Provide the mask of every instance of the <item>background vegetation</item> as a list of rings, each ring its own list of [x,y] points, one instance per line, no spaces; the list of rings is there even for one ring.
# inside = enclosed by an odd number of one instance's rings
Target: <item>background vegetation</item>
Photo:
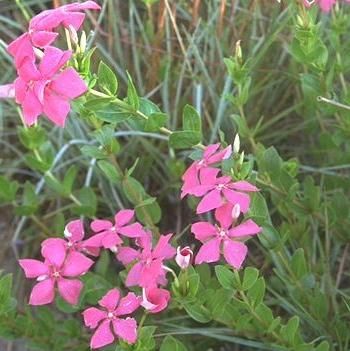
[[[260,240],[251,241],[250,265],[258,268],[266,283],[265,306],[283,321],[288,331],[279,333],[277,340],[270,322],[261,321],[259,313],[266,316],[266,310],[234,316],[229,329],[212,310],[211,323],[201,324],[170,312],[152,321],[157,328],[154,335],[157,343],[165,335],[175,335],[193,350],[279,350],[310,350],[319,345],[317,350],[349,350],[350,293],[349,264],[350,111],[346,105],[350,103],[350,57],[349,52],[350,6],[338,4],[332,14],[321,14],[316,7],[307,13],[297,1],[245,0],[170,1],[164,0],[103,0],[101,14],[90,17],[91,25],[87,29],[96,28],[89,36],[89,45],[98,47],[91,60],[96,72],[101,58],[118,74],[120,95],[125,96],[127,84],[126,70],[132,76],[139,95],[152,100],[169,116],[167,126],[174,131],[181,125],[182,111],[186,104],[192,104],[202,117],[205,144],[225,138],[227,142],[233,142],[235,133],[239,132],[243,148],[257,171],[256,181],[267,201],[271,222]],[[27,309],[28,288],[13,258],[35,257],[42,238],[62,233],[65,222],[80,214],[110,216],[120,207],[128,207],[131,199],[123,193],[123,184],[114,183],[90,157],[94,152],[88,114],[78,119],[71,115],[66,129],[54,128],[42,119],[40,123],[49,135],[36,134],[41,153],[47,155],[47,167],[66,187],[64,192],[48,180],[41,167],[28,157],[28,149],[35,149],[38,145],[29,145],[21,128],[16,105],[10,102],[0,104],[0,190],[2,231],[0,253],[1,267],[14,273],[13,290],[17,298],[19,312],[15,316],[8,312],[15,301],[7,298],[11,278],[5,275],[0,282],[0,304],[5,318],[0,318],[0,336],[6,339],[22,339],[27,346],[39,350],[87,350],[87,335],[80,326],[79,315],[62,303],[57,307],[70,315],[61,315],[48,308]],[[118,125],[114,141],[101,146],[109,147],[123,169],[130,168],[139,158],[132,176],[143,184],[148,194],[157,198],[162,214],[161,232],[177,232],[179,243],[183,235],[187,236],[192,217],[187,205],[179,200],[180,177],[188,161],[189,151],[170,150],[164,136],[157,133],[146,134],[129,123]],[[10,56],[6,53],[6,44],[26,30],[28,17],[64,1],[2,0],[0,4],[0,79],[2,84],[13,80],[15,74]],[[116,280],[105,282],[113,265],[108,256],[102,256],[87,288],[94,291]],[[236,54],[236,43],[240,40],[244,59],[224,60]],[[270,221],[262,201],[256,200],[255,208],[266,215],[261,221]],[[210,281],[206,266],[199,272]],[[215,298],[225,303],[225,294]],[[9,340],[8,350],[16,344]]]

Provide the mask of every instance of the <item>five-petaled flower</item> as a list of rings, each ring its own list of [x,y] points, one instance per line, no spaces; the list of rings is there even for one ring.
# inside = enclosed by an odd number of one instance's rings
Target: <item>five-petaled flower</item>
[[[165,235],[161,235],[158,242],[152,250],[152,238],[150,234],[144,236],[137,239],[137,242],[140,247],[140,251],[129,247],[121,247],[118,252],[117,257],[124,265],[126,265],[136,261],[128,273],[125,284],[129,287],[134,286],[149,287],[153,287],[158,285],[162,285],[166,283],[166,271],[163,265],[164,261],[172,258],[175,256],[176,250],[169,244],[172,234]]]
[[[86,326],[92,329],[96,329],[91,339],[90,345],[93,349],[102,347],[113,343],[115,339],[119,338],[131,344],[136,342],[137,338],[137,324],[135,319],[130,317],[124,318],[120,318],[132,314],[140,305],[140,298],[133,293],[128,293],[125,297],[121,298],[120,293],[117,289],[112,289],[97,303],[102,307],[101,309],[93,307],[87,309],[83,312],[84,322]]]
[[[80,293],[83,287],[83,283],[79,280],[70,278],[78,277],[86,273],[93,264],[93,261],[77,251],[71,251],[67,253],[66,246],[61,241],[51,241],[42,246],[42,255],[46,260],[43,262],[33,259],[23,259],[19,260],[19,264],[23,269],[27,278],[35,278],[39,281],[33,288],[30,297],[29,304],[34,305],[42,305],[52,303],[55,296],[55,288],[57,285],[59,293],[65,301],[71,304],[77,304],[79,299]]]
[[[195,259],[196,264],[215,262],[219,261],[221,251],[222,251],[225,259],[233,268],[238,269],[240,268],[247,254],[248,248],[243,242],[248,236],[255,235],[261,232],[261,228],[253,221],[250,219],[236,226],[231,226],[224,222],[220,222],[220,225],[214,225],[208,222],[199,222],[195,223],[191,226],[191,230],[195,237],[203,243],[198,252]]]
[[[129,238],[138,238],[147,235],[140,223],[136,222],[130,224],[134,216],[135,212],[134,210],[121,210],[114,216],[115,224],[108,220],[102,220],[98,219],[93,221],[91,224],[91,229],[97,234],[86,240],[85,245],[92,247],[103,247],[117,253],[118,248],[123,242],[119,235],[125,236]]]

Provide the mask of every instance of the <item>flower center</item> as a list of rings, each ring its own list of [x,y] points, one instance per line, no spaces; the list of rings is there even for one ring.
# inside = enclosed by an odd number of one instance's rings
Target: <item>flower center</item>
[[[221,190],[225,188],[225,184],[218,184],[216,188],[221,191]]]
[[[218,236],[221,238],[225,238],[227,235],[227,231],[221,228],[218,230]]]
[[[74,246],[73,242],[69,241],[68,240],[67,247],[70,248]]]
[[[60,276],[60,272],[56,271],[55,270],[52,274],[52,277],[55,278],[59,278]]]
[[[109,312],[107,316],[109,320],[110,319],[113,319],[114,317],[114,313],[113,312]]]

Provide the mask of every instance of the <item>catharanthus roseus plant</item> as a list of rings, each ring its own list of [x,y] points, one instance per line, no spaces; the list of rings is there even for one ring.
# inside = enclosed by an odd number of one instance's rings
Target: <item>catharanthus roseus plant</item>
[[[168,351],[251,350],[312,351],[346,351],[350,343],[348,331],[350,297],[347,286],[349,202],[347,188],[349,93],[347,79],[350,72],[347,47],[350,27],[349,1],[261,1],[241,2],[211,1],[80,1],[28,2],[19,0],[3,7],[11,15],[0,27],[9,26],[1,43],[6,69],[0,89],[2,124],[7,128],[0,143],[4,148],[0,171],[0,200],[13,214],[11,263],[18,277],[16,282],[18,302],[11,295],[11,275],[0,276],[0,338],[19,340],[29,349],[42,350]]]

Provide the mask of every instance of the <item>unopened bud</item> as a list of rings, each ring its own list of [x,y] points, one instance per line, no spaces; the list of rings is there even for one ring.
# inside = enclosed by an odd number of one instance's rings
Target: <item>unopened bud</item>
[[[78,45],[79,40],[78,37],[77,31],[75,29],[72,25],[69,25],[68,28],[71,40],[75,45]]]
[[[177,249],[177,254],[175,260],[178,265],[181,269],[187,269],[191,262],[193,256],[193,252],[190,248],[189,246],[182,248],[179,246]]]
[[[110,247],[110,249],[113,253],[117,253],[118,251],[118,247],[117,246],[114,246]]]
[[[86,32],[84,31],[83,30],[81,35],[80,42],[80,46],[79,44],[81,51],[81,52],[85,52],[86,48],[87,41]]]
[[[236,154],[239,152],[240,148],[240,138],[238,132],[235,136],[233,146],[233,153]]]
[[[236,42],[235,51],[235,56],[239,63],[242,63],[242,57],[243,59],[242,53],[241,44],[240,46],[241,40],[239,40]]]
[[[244,161],[244,155],[245,157],[244,152],[243,150],[242,153],[241,152],[240,157],[239,164],[242,165]]]
[[[239,204],[235,204],[233,207],[231,214],[233,219],[236,220],[239,216],[241,211],[240,206]]]

